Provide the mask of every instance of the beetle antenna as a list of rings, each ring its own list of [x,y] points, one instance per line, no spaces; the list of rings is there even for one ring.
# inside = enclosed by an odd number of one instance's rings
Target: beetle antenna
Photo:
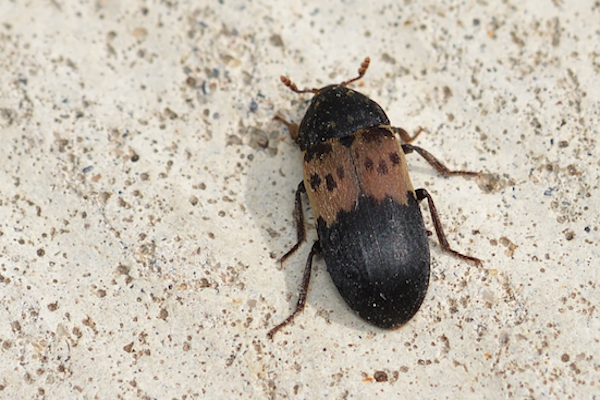
[[[341,83],[340,86],[347,86],[347,85],[360,79],[364,76],[369,66],[370,62],[370,58],[366,57],[364,61],[362,62],[360,67],[358,70],[358,77],[352,79]]]
[[[300,94],[305,93],[317,93],[319,89],[309,89],[299,90],[294,82],[293,82],[288,78],[287,77],[282,75],[281,77],[280,75],[281,82],[288,87],[293,91]]]

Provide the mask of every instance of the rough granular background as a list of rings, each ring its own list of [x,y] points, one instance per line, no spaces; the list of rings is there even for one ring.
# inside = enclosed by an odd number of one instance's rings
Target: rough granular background
[[[591,399],[600,392],[599,200],[600,46],[600,4],[588,1],[508,2],[463,1],[339,2],[306,1],[283,5],[270,1],[33,1],[3,1],[0,5],[0,349],[0,397],[8,399],[116,399],[288,398]],[[306,311],[269,341],[265,333],[288,315],[295,304],[309,244],[282,266],[275,261],[296,241],[292,215],[294,191],[301,178],[301,155],[275,114],[299,122],[311,96],[294,94],[280,83],[279,74],[290,76],[300,87],[317,87],[351,78],[366,55],[373,59],[368,73],[355,87],[386,109],[393,124],[413,132],[425,128],[417,142],[451,167],[486,172],[480,179],[441,178],[417,155],[409,155],[413,184],[433,194],[451,245],[485,260],[480,268],[442,253],[433,236],[431,287],[420,311],[407,325],[395,331],[378,330],[356,317],[339,297],[321,260],[316,262]],[[309,242],[315,239],[313,220],[309,219]]]

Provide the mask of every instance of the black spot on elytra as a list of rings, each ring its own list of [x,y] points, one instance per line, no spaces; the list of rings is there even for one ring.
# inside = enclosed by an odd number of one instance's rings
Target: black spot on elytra
[[[343,168],[342,166],[338,166],[336,170],[337,175],[340,180],[341,180],[345,177],[345,173]]]
[[[364,163],[364,166],[367,171],[368,171],[372,170],[374,165],[373,160],[367,157]]]
[[[381,175],[387,174],[388,172],[388,168],[386,162],[383,160],[381,160],[378,165],[377,170],[377,172]]]
[[[354,141],[355,139],[354,135],[350,136],[343,137],[339,139],[339,143],[346,147],[350,147]]]
[[[331,174],[327,174],[325,178],[328,191],[333,191],[337,186],[337,185],[334,178]]]
[[[399,154],[395,152],[391,152],[389,155],[391,161],[393,165],[398,165],[400,162],[400,158]]]
[[[312,190],[315,191],[317,190],[321,183],[321,179],[318,174],[313,173],[310,178],[310,185]]]
[[[329,154],[332,150],[332,146],[330,142],[326,141],[327,142],[321,142],[313,146],[306,151],[304,158],[305,162],[310,163],[316,156],[319,160],[325,155]]]

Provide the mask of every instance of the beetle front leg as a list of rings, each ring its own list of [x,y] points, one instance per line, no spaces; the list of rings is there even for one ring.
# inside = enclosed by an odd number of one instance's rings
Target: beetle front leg
[[[278,121],[286,125],[290,134],[290,136],[297,144],[298,140],[298,137],[299,125],[294,123],[291,123],[281,117],[277,115],[273,119]]]
[[[300,289],[299,295],[296,307],[293,313],[288,317],[281,323],[272,329],[267,333],[268,338],[272,339],[274,334],[282,328],[290,323],[295,317],[298,314],[304,309],[306,302],[310,279],[312,267],[312,262],[315,255],[321,253],[321,250],[319,241],[316,241],[313,245],[309,254],[305,268],[303,276],[302,285]]]
[[[398,127],[391,127],[392,131],[398,135],[399,135],[402,141],[402,142],[407,144],[410,143],[416,139],[424,130],[421,126],[419,128],[415,134],[411,136],[405,129]]]
[[[447,177],[452,175],[473,176],[478,176],[480,172],[463,171],[461,170],[457,171],[453,171],[449,169],[429,152],[420,147],[407,144],[401,144],[402,148],[405,154],[409,154],[415,151],[425,159],[438,173],[444,177]]]
[[[302,201],[301,197],[302,193],[306,193],[306,189],[303,180],[298,186],[296,191],[295,198],[294,218],[297,231],[297,243],[285,254],[278,260],[282,264],[287,258],[293,254],[306,239],[306,234]]]
[[[450,253],[457,257],[474,262],[478,265],[482,264],[481,260],[475,257],[465,255],[454,250],[450,246],[446,237],[440,220],[439,215],[435,206],[432,198],[428,192],[424,189],[418,189],[415,191],[417,200],[420,201],[426,198],[429,206],[430,212],[437,236],[440,243],[440,246],[443,251]]]

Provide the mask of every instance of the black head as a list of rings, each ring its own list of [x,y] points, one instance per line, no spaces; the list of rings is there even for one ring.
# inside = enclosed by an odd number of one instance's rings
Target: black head
[[[375,102],[363,94],[348,88],[342,84],[325,86],[317,91],[300,125],[298,133],[298,143],[303,151],[323,141],[334,138],[340,138],[353,135],[362,129],[376,126],[389,124],[389,119],[381,107]]]
[[[304,151],[321,142],[331,139],[351,136],[363,129],[380,125],[388,125],[390,120],[379,105],[364,95],[346,87],[347,85],[362,78],[367,71],[370,61],[367,56],[358,70],[358,76],[339,84],[326,86],[320,89],[309,89],[299,90],[295,84],[287,77],[281,75],[281,81],[292,90],[297,93],[314,93],[315,95],[300,125],[297,135],[292,135],[297,141],[303,151]]]

